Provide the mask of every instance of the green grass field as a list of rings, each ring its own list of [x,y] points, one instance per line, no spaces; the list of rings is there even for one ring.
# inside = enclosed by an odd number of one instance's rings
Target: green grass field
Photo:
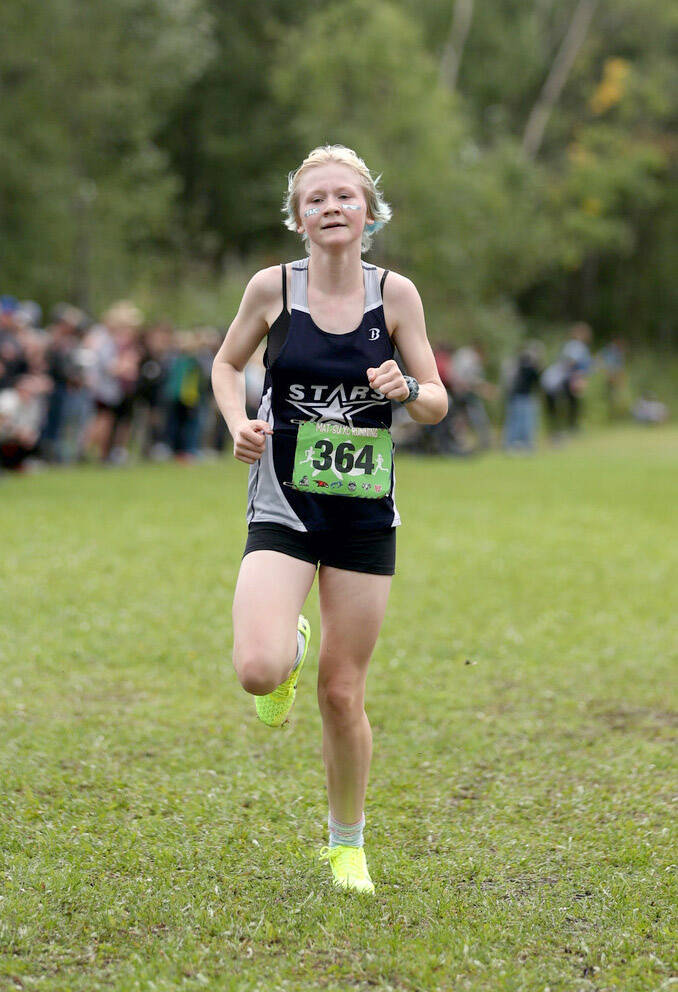
[[[290,726],[276,732],[259,723],[230,666],[231,599],[244,537],[245,467],[232,460],[194,467],[172,465],[62,471],[0,480],[2,610],[0,704],[0,989],[87,990],[408,990],[659,991],[677,983],[675,853],[676,766],[675,741],[678,431],[671,429],[601,434],[527,460],[493,455],[478,461],[399,460],[398,500],[404,523],[399,535],[399,564],[387,617],[370,669],[367,706],[374,733],[374,757],[367,808],[366,850],[377,893],[375,900],[334,891],[314,854],[326,838],[326,804],[314,679],[318,616],[315,590],[307,607],[316,634]]]

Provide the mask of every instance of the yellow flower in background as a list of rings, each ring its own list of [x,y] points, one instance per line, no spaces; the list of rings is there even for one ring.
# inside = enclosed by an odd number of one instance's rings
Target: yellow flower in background
[[[582,166],[592,162],[594,157],[589,149],[584,146],[580,143],[575,141],[570,144],[567,150],[569,159],[573,164]]]
[[[620,102],[624,94],[630,70],[630,64],[626,59],[616,57],[606,60],[604,67],[602,79],[590,99],[589,106],[593,113],[599,115],[604,113]]]
[[[589,216],[599,216],[602,212],[602,202],[600,198],[596,197],[588,197],[583,200],[582,205],[583,212]]]

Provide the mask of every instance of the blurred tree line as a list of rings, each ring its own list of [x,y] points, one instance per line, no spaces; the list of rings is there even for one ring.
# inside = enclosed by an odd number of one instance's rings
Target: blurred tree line
[[[0,8],[0,289],[49,303],[65,297],[90,308],[151,279],[162,307],[162,288],[207,272],[220,280],[245,266],[297,256],[301,245],[282,227],[280,209],[287,174],[315,144],[341,142],[355,148],[382,178],[395,218],[377,239],[371,258],[411,275],[423,292],[433,338],[513,341],[531,322],[541,327],[588,319],[602,338],[619,334],[657,348],[675,345],[678,256],[678,143],[676,138],[678,6],[659,0],[257,0],[108,0],[104,5],[66,0],[4,0]]]

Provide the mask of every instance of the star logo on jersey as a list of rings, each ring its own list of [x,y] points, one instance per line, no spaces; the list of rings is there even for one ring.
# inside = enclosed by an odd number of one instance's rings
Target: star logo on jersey
[[[308,400],[300,401],[288,396],[288,402],[298,409],[313,421],[331,421],[353,426],[353,417],[372,406],[389,404],[390,400],[385,397],[378,399],[368,397],[352,400],[348,399],[344,385],[340,384],[328,393],[327,397],[317,400]]]

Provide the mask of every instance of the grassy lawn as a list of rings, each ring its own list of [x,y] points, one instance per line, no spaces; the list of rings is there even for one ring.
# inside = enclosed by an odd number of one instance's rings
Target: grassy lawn
[[[230,604],[244,537],[245,467],[231,460],[192,468],[172,465],[62,471],[0,480],[2,619],[0,645],[0,989],[87,990],[419,990],[561,992],[669,990],[676,977],[675,738],[678,430],[601,434],[528,460],[492,455],[476,462],[400,459],[397,496],[404,523],[399,534],[399,563],[386,622],[368,677],[368,706],[375,746],[367,810],[366,851],[378,894],[372,900],[334,891],[314,853],[326,839],[326,808],[314,674],[318,616],[315,590],[307,607],[315,634],[291,724],[276,733],[258,722],[230,667]]]

